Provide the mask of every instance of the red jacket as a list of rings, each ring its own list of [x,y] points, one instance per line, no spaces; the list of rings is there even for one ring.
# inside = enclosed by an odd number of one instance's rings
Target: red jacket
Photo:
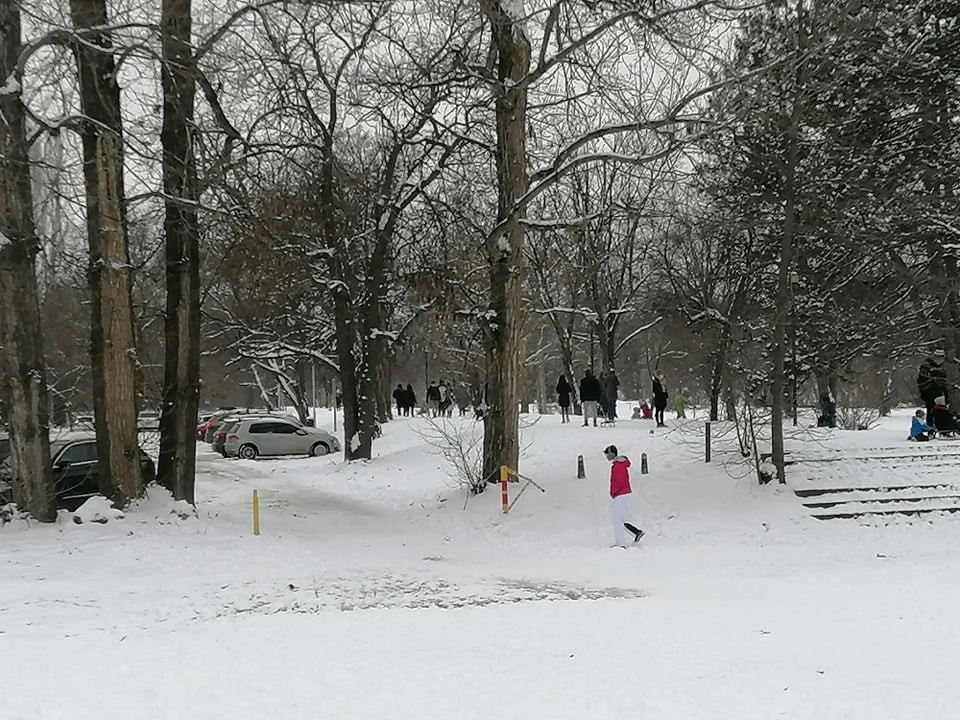
[[[632,493],[631,490],[629,475],[630,460],[625,456],[619,456],[614,459],[611,467],[610,486],[610,494],[611,498]]]

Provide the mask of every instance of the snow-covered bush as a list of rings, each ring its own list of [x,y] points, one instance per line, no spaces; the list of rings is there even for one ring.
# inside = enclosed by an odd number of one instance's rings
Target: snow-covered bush
[[[843,407],[836,410],[837,426],[842,429],[849,430],[867,430],[874,426],[879,418],[879,412],[873,409],[861,407]]]
[[[472,494],[478,494],[484,490],[486,483],[482,475],[482,459],[483,425],[472,420],[439,418],[432,418],[426,423],[426,427],[419,431],[420,436],[445,459],[452,472],[450,477],[451,485],[458,488],[468,489]]]

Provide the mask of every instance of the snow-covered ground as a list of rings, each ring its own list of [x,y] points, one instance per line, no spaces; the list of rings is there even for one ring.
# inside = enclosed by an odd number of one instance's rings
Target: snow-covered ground
[[[41,527],[15,522],[0,528],[0,717],[4,720],[122,720],[278,718],[553,720],[634,717],[661,720],[807,718],[954,718],[960,710],[960,687],[954,676],[960,640],[960,585],[955,548],[960,540],[960,514],[819,521],[794,493],[793,488],[854,488],[869,486],[960,482],[960,442],[906,443],[909,412],[901,412],[866,433],[800,428],[791,441],[790,486],[761,486],[733,460],[729,432],[718,426],[714,462],[703,464],[702,422],[693,418],[651,435],[652,422],[621,420],[616,428],[584,428],[547,415],[525,428],[522,470],[547,490],[529,488],[505,517],[497,488],[472,499],[451,485],[449,469],[418,433],[428,421],[403,417],[387,425],[373,462],[346,464],[336,457],[228,462],[201,447],[197,516],[184,515],[158,490],[119,520]],[[630,519],[648,530],[639,546],[611,549],[604,447],[612,442],[633,459]],[[262,500],[262,535],[251,534],[251,493],[257,488]],[[585,457],[587,479],[575,478],[578,454]],[[640,453],[648,454],[650,474],[640,475]]]

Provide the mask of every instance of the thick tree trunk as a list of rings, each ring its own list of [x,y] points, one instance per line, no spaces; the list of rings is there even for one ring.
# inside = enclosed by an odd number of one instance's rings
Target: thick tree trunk
[[[191,48],[191,0],[163,0],[161,13],[162,49],[163,125],[161,135],[163,150],[163,181],[166,198],[165,216],[166,298],[164,377],[158,480],[176,499],[195,504],[196,430],[200,386],[199,375],[200,342],[199,239],[200,230],[197,209],[199,194],[194,147],[195,68]]]
[[[505,231],[488,239],[486,248],[490,274],[490,308],[492,320],[488,329],[486,353],[489,409],[485,424],[483,475],[487,478],[495,477],[499,466],[504,465],[517,469],[519,455],[519,424],[517,383],[521,353],[522,299],[522,272],[524,229],[514,215],[515,203],[528,189],[526,138],[527,88],[524,82],[530,66],[530,44],[523,30],[521,19],[511,16],[501,0],[480,0],[480,7],[490,22],[497,53],[498,79],[495,113],[497,142],[498,221],[507,221]],[[511,3],[509,9],[514,10],[519,3]]]
[[[0,374],[4,381],[3,394],[8,404],[11,462],[15,478],[14,499],[20,508],[42,522],[51,522],[56,518],[54,488],[49,445],[49,408],[35,261],[40,248],[34,222],[30,173],[25,128],[25,115],[19,87],[0,95],[0,246]],[[19,7],[15,2],[0,2],[0,78],[12,78],[21,50],[21,27]]]
[[[86,31],[84,43],[76,45],[81,111],[89,120],[83,124],[82,133],[89,253],[89,282],[91,293],[91,356],[93,373],[94,407],[101,491],[121,506],[140,494],[142,487],[136,423],[136,353],[131,295],[131,270],[124,206],[123,163],[120,100],[109,31]],[[108,27],[106,0],[70,0],[72,20],[78,30]]]

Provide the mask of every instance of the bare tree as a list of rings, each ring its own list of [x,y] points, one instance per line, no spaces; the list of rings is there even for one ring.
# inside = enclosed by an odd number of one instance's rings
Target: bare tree
[[[94,405],[101,491],[122,506],[140,494],[142,488],[136,417],[136,353],[131,295],[131,271],[124,203],[122,122],[119,90],[105,0],[71,0],[70,5],[74,26],[84,37],[75,46],[83,118],[81,126],[87,206],[87,225],[89,249],[89,280],[91,292],[91,355],[93,371]]]
[[[200,314],[200,266],[198,205],[199,197],[195,151],[194,124],[196,72],[191,45],[192,11],[191,0],[163,0],[161,14],[163,113],[163,183],[165,196],[166,286],[164,386],[158,471],[158,481],[173,492],[174,499],[183,499],[193,504],[196,455],[196,422],[199,400]]]
[[[13,2],[1,2],[0,7],[0,78],[5,79],[0,94],[0,251],[0,350],[5,398],[8,402],[12,466],[15,476],[15,499],[20,507],[42,522],[50,522],[56,518],[53,475],[50,462],[48,396],[36,271],[36,260],[40,245],[34,223],[30,168],[20,81],[15,71],[21,52],[21,24],[19,6]]]

